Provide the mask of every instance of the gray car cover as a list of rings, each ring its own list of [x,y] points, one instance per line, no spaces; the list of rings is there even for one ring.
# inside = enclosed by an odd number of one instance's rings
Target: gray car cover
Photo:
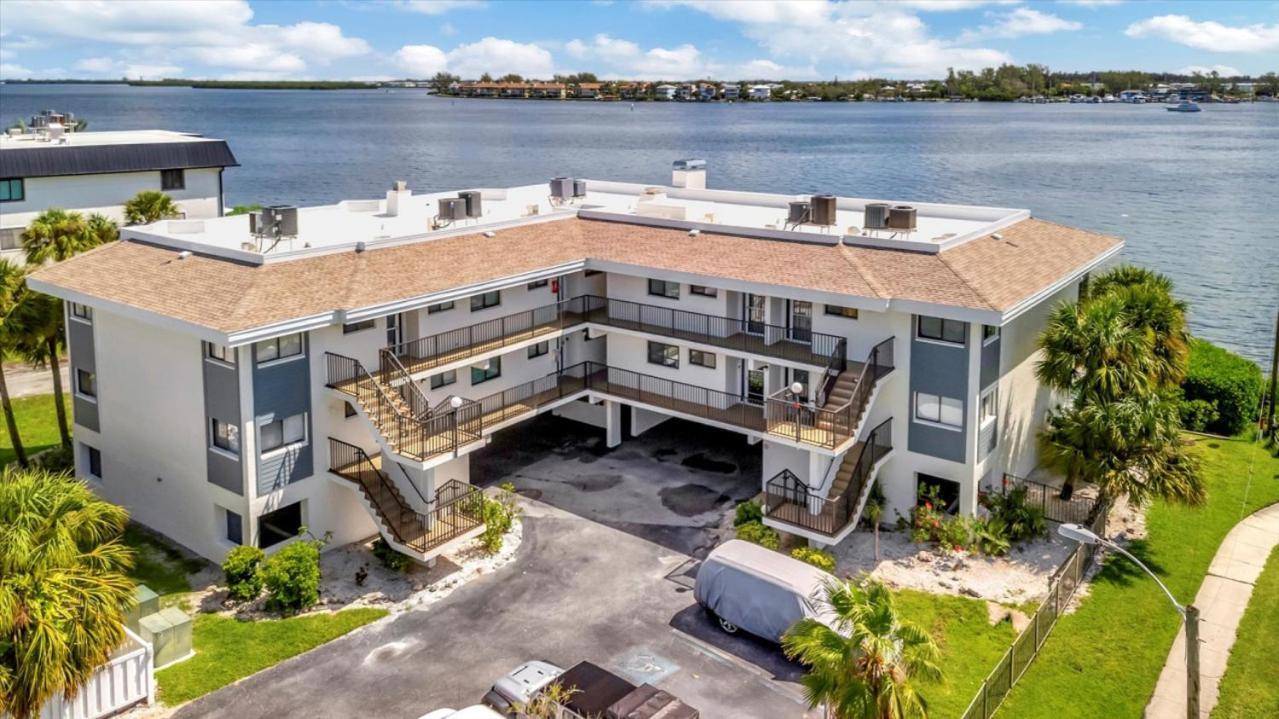
[[[719,617],[756,636],[779,642],[788,628],[800,619],[812,617],[829,624],[829,617],[821,600],[826,582],[834,579],[833,575],[782,554],[742,540],[731,540],[714,549],[700,567],[695,584],[696,601]]]

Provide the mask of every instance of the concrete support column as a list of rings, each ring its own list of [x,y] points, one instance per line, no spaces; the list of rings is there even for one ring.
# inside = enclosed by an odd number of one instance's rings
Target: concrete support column
[[[978,483],[976,479],[971,478],[967,478],[960,482],[960,493],[958,511],[959,514],[965,516],[975,516],[978,508]]]
[[[604,403],[606,416],[606,446],[610,448],[619,446],[622,442],[622,404],[607,399]]]

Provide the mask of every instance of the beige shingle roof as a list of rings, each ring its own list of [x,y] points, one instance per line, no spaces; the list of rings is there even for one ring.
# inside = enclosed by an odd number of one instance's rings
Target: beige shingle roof
[[[573,218],[499,230],[493,238],[474,234],[361,252],[346,252],[255,266],[199,255],[179,260],[178,251],[130,241],[118,242],[35,272],[35,278],[52,286],[182,320],[227,334],[337,310],[350,310],[418,297],[585,259],[615,262],[719,278],[886,300],[905,299],[983,310],[1006,311],[1119,245],[1119,239],[1031,218],[1001,231],[1002,239],[982,237],[936,255],[852,246],[832,246],[759,239],[705,232],[694,238],[682,230]]]

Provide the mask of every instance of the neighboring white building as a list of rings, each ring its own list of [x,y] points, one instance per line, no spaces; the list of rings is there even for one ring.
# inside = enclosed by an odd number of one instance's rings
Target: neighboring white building
[[[654,90],[656,99],[659,100],[670,101],[675,99],[678,89],[676,86],[665,84],[655,86]]]
[[[767,101],[771,99],[772,89],[771,85],[753,85],[748,88],[748,99],[756,101]]]
[[[962,514],[977,511],[979,487],[998,487],[1003,472],[1025,474],[1037,464],[1035,434],[1054,398],[1035,379],[1036,338],[1055,303],[1076,296],[1080,279],[1121,250],[1119,239],[1032,218],[1027,210],[920,203],[887,207],[865,199],[817,195],[798,207],[795,195],[705,189],[705,163],[680,161],[669,186],[557,178],[545,185],[414,195],[399,184],[383,198],[289,211],[255,224],[280,230],[252,235],[247,216],[168,221],[124,229],[122,242],[36,271],[30,285],[67,300],[78,475],[137,519],[215,561],[238,542],[277,547],[301,524],[342,544],[379,532],[400,549],[425,561],[480,530],[471,502],[469,453],[510,425],[547,411],[604,428],[608,446],[623,442],[624,412],[634,435],[672,417],[733,431],[761,449],[767,523],[827,545],[851,533],[875,482],[887,496],[887,521],[913,507],[920,484],[936,484]]]
[[[734,101],[740,99],[741,94],[739,85],[734,83],[728,83],[723,86],[721,93],[722,99]]]
[[[119,221],[123,220],[123,204],[142,190],[161,190],[174,199],[186,218],[207,218],[222,215],[222,175],[224,168],[239,165],[225,141],[183,133],[157,130],[92,132],[58,132],[13,132],[0,136],[0,252],[16,260],[21,257],[20,232],[43,210],[54,208],[102,213]]]

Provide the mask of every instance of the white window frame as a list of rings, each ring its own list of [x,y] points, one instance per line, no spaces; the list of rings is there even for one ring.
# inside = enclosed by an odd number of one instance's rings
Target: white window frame
[[[649,296],[658,297],[666,299],[680,300],[680,283],[654,278],[648,278],[646,287]],[[661,291],[654,291],[654,283],[660,283]],[[672,286],[674,289],[674,295],[670,294]]]
[[[916,391],[914,395],[912,405],[912,418],[915,422],[926,425],[954,431],[963,431],[964,404],[962,400],[935,394]],[[921,414],[921,400],[929,399],[936,400],[936,418]],[[953,412],[957,403],[959,424],[955,424],[945,421],[947,406]]]
[[[254,355],[258,367],[267,367],[303,359],[306,357],[306,342],[304,333],[293,333],[260,341],[254,343]],[[281,341],[287,339],[297,337],[299,344],[299,349],[297,353],[283,356],[279,356]],[[261,359],[260,348],[271,343],[276,347],[276,356],[267,360]]]
[[[225,422],[214,417],[209,417],[209,449],[215,452],[239,460],[242,444],[240,437],[239,427],[236,423]],[[219,424],[227,428],[228,443],[234,447],[222,447],[217,444]]]
[[[260,457],[266,459],[309,445],[309,429],[306,411],[298,414],[277,418],[270,416],[258,418],[257,423],[257,439]],[[263,428],[278,421],[281,423],[281,431],[282,445],[267,449],[263,440]],[[300,417],[302,434],[300,439],[288,441],[285,434],[286,422]]]
[[[69,314],[72,320],[78,321],[87,324],[93,324],[93,311],[91,307],[80,303],[69,302]]]
[[[994,383],[988,388],[982,392],[979,398],[979,426],[983,428],[996,420],[998,415],[998,383]],[[986,414],[987,405],[986,407],[987,400],[990,400],[990,415]]]
[[[96,404],[97,402],[97,385],[96,372],[83,369],[84,368],[75,368],[74,380],[75,386],[75,395],[84,400]],[[93,386],[93,394],[87,394],[82,390],[80,374],[82,372],[87,374],[92,378]]]
[[[717,369],[718,360],[716,353],[693,348],[689,348],[688,353],[688,362],[690,366],[695,366],[710,369]],[[710,364],[694,361],[695,354],[704,358],[710,357]]]
[[[964,328],[964,339],[957,341],[944,339],[946,323],[956,323],[965,326],[963,321],[921,315],[917,315],[915,323],[915,339],[918,341],[949,347],[962,347],[966,346],[967,331],[966,325]],[[941,338],[928,337],[921,334],[922,321],[926,319],[934,319],[941,322]]]
[[[480,293],[470,296],[470,312],[476,312],[483,311],[501,306],[502,302],[501,290],[494,290]],[[496,297],[496,301],[490,304],[487,301],[490,296]],[[477,300],[481,306],[476,306]]]
[[[999,340],[1001,336],[1001,329],[999,326],[991,325],[982,325],[983,329],[983,346],[987,346]],[[987,330],[993,330],[993,333],[987,334]]]
[[[452,310],[455,308],[455,301],[449,301],[432,304],[427,306],[427,315],[440,313]]]
[[[546,340],[528,345],[527,349],[526,358],[530,360],[550,354],[550,345],[549,340]]]
[[[220,365],[228,367],[236,367],[236,349],[217,343],[209,342],[205,342],[204,355],[205,360]],[[222,356],[218,356],[217,352],[221,352]]]
[[[646,353],[647,363],[672,369],[679,369],[680,365],[680,354],[679,347],[680,346],[651,340],[647,342]],[[662,361],[654,361],[654,356],[653,351],[655,347],[661,347],[661,353]],[[671,350],[674,350],[673,359],[671,355]]]
[[[432,390],[436,390],[457,383],[457,369],[451,369],[431,375],[428,379],[428,387]],[[442,379],[438,384],[434,383],[437,377]]]
[[[718,295],[718,288],[703,285],[689,284],[689,294],[712,298],[716,298]]]

